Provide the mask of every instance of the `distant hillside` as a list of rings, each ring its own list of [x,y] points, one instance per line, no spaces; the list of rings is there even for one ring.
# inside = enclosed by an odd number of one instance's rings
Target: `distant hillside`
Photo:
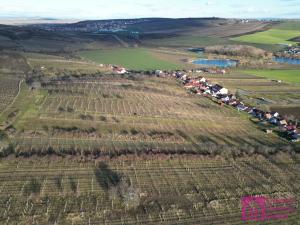
[[[43,53],[68,53],[83,50],[108,49],[124,46],[168,47],[182,47],[201,46],[227,44],[235,44],[228,41],[229,37],[258,32],[267,29],[273,23],[255,20],[228,19],[216,18],[183,18],[179,19],[161,18],[141,18],[143,19],[103,20],[85,21],[69,24],[37,24],[25,26],[10,26],[0,25],[0,49],[20,50]]]

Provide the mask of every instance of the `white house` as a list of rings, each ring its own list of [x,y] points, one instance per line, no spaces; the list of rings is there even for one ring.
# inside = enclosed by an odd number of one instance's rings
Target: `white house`
[[[207,81],[206,78],[202,77],[199,81],[205,83]]]
[[[164,75],[163,71],[159,70],[156,70],[155,73],[156,76],[160,76]]]
[[[185,74],[180,78],[184,81],[187,79],[187,75]]]
[[[229,91],[227,90],[229,89],[223,88],[221,89],[216,93],[222,95],[227,95]]]
[[[114,67],[113,70],[115,73],[120,74],[125,74],[127,72],[125,68],[121,67]]]

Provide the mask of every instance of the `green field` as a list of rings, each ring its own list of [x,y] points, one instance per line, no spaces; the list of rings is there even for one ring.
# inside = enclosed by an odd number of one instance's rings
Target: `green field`
[[[231,41],[225,38],[215,37],[207,37],[195,36],[191,36],[185,35],[187,36],[180,36],[168,38],[156,39],[152,39],[141,41],[144,43],[142,44],[159,46],[178,47],[187,47],[196,46],[194,47],[204,46],[228,44],[234,43]]]
[[[143,48],[130,48],[128,49],[119,49],[105,50],[85,51],[79,53],[81,57],[94,61],[98,63],[109,64],[114,64],[125,67],[129,69],[141,70],[154,69],[162,69],[164,70],[181,68],[180,65],[173,62],[159,59],[152,54],[150,50]]]
[[[300,70],[245,70],[247,71],[243,71],[243,73],[256,75],[259,76],[268,78],[273,79],[281,80],[293,83],[297,83],[300,84]]]
[[[258,32],[253,34],[241,36],[240,37],[232,38],[232,40],[236,41],[252,43],[263,44],[295,44],[296,42],[290,40],[296,37],[300,36],[300,26],[298,22],[286,22],[276,26],[269,30],[262,32]]]

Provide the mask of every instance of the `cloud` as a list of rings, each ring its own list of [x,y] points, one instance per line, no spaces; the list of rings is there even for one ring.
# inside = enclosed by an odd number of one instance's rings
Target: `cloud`
[[[274,17],[284,13],[290,17],[298,17],[296,11],[300,12],[300,0],[246,0],[242,1],[238,0],[183,0],[104,0],[46,0],[42,1],[38,0],[0,0],[0,16],[12,15],[20,17],[52,17],[65,19],[66,18],[93,19],[125,18],[150,17],[208,17],[212,16],[221,17],[253,17]]]

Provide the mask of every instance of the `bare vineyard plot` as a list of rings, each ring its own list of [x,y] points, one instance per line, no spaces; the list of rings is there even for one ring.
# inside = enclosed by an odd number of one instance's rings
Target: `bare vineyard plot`
[[[14,75],[5,74],[0,74],[0,113],[9,105],[13,102],[13,100],[16,96],[18,92],[19,88],[19,84],[21,79],[17,77]]]
[[[298,197],[299,191],[299,174],[295,168],[299,165],[295,162],[275,163],[263,158],[259,159],[245,158],[234,162],[218,159],[183,157],[171,159],[142,159],[112,160],[108,162],[81,162],[64,159],[51,160],[41,159],[36,161],[32,160],[2,160],[0,164],[0,219],[1,223],[10,224],[23,221],[29,221],[41,224],[97,224],[107,222],[107,224],[175,224],[188,224],[192,223],[203,224],[219,223],[224,220],[228,224],[242,224],[240,198],[244,196],[257,194],[269,196]],[[287,221],[270,221],[270,225],[285,222],[290,225],[299,220],[299,212],[292,214]],[[129,192],[131,197],[127,198]]]
[[[38,93],[32,92],[31,95],[36,95],[32,109],[16,122],[16,126],[22,128],[16,131],[16,135],[13,140],[16,146],[16,152],[21,155],[42,154],[49,152],[62,153],[104,155],[133,153],[138,154],[143,152],[196,153],[208,153],[214,151],[219,151],[226,146],[240,146],[240,143],[256,148],[261,145],[268,145],[283,144],[284,142],[275,136],[268,136],[256,128],[249,120],[230,108],[220,106],[205,98],[191,95],[184,91],[180,85],[172,78],[153,78],[140,75],[126,78],[118,77],[104,77],[89,79],[82,79],[73,81],[51,82],[45,85]]]

